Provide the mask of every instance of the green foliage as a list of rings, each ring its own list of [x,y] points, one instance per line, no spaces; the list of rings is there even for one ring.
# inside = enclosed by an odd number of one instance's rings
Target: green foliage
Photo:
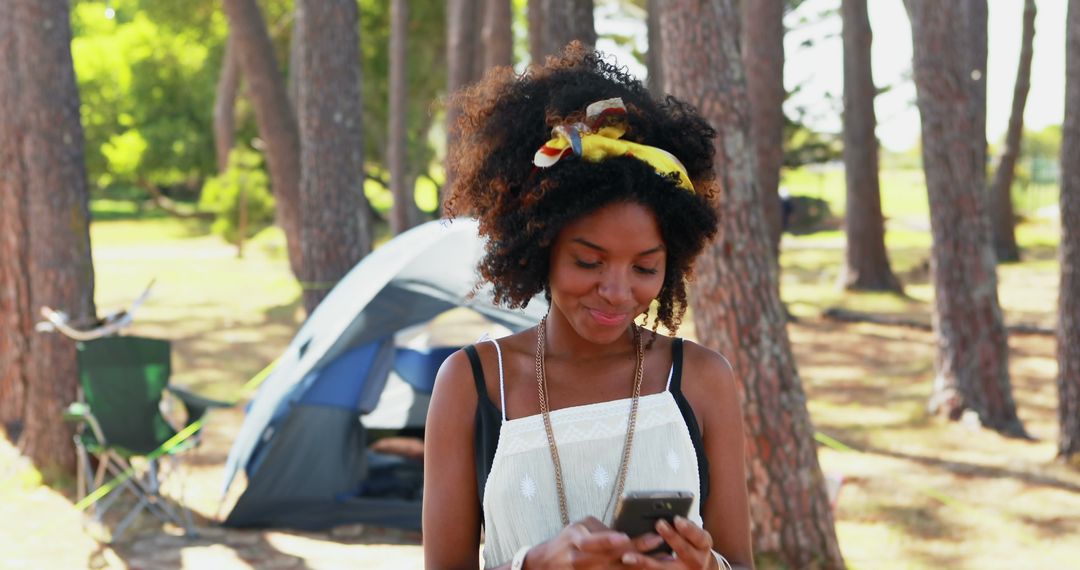
[[[118,184],[132,186],[148,183],[164,188],[195,185],[216,169],[212,135],[212,107],[225,27],[224,17],[204,0],[167,13],[186,15],[194,19],[187,24],[178,21],[168,25],[151,18],[167,4],[161,0],[113,0],[114,17],[106,18],[106,3],[83,1],[72,6],[72,55],[79,85],[86,142],[86,160],[89,178],[99,189]]]
[[[226,172],[207,180],[203,187],[200,202],[200,209],[214,212],[216,216],[211,229],[215,233],[222,236],[231,243],[238,243],[241,201],[246,204],[247,222],[244,237],[251,237],[274,222],[274,199],[269,190],[268,178],[263,168],[261,156],[256,152],[238,147],[230,153],[229,168]]]

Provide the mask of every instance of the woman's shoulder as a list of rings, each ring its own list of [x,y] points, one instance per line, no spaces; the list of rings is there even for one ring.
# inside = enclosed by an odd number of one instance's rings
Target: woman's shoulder
[[[735,378],[732,365],[724,355],[716,351],[689,340],[683,340],[683,363],[682,381],[683,391],[692,402],[727,404],[736,404]]]

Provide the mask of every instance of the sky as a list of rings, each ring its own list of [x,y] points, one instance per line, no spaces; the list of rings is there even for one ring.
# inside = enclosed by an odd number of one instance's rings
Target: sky
[[[800,108],[804,110],[806,123],[816,130],[838,132],[841,128],[840,109],[843,84],[840,0],[806,0],[784,20],[789,30],[785,37],[785,86],[790,92],[799,89],[784,104],[789,115],[797,115]],[[894,151],[908,150],[918,143],[919,117],[915,102],[915,88],[911,78],[912,45],[910,24],[902,0],[867,0],[873,34],[872,63],[875,83],[880,88],[889,87],[875,102],[878,124],[877,134],[883,146]],[[1062,123],[1064,105],[1065,31],[1066,0],[1037,0],[1031,83],[1024,119],[1026,129],[1037,130]],[[1023,0],[989,0],[987,82],[987,138],[993,145],[1002,139],[1007,128],[1020,49]],[[611,2],[599,1],[597,5],[596,22],[598,32],[613,31],[638,37],[639,49],[645,50],[643,15],[620,15]],[[645,77],[645,69],[614,44],[601,40],[598,49],[612,54],[633,73]]]

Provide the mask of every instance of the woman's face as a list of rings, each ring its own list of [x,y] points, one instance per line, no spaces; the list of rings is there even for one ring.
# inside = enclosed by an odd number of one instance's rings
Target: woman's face
[[[570,223],[559,232],[551,251],[549,285],[553,304],[582,338],[598,344],[607,344],[621,338],[634,318],[645,311],[660,292],[665,278],[666,252],[657,219],[651,210],[637,203],[614,203]]]

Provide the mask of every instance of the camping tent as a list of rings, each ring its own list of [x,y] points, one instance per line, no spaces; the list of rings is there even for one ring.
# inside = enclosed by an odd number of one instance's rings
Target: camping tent
[[[230,526],[262,526],[318,529],[346,523],[363,523],[404,528],[420,528],[421,463],[371,452],[367,446],[372,431],[411,429],[413,434],[421,432],[435,373],[444,358],[476,336],[449,346],[433,346],[414,330],[454,308],[465,307],[486,318],[489,330],[521,330],[536,323],[546,310],[546,302],[538,297],[523,312],[494,305],[489,285],[477,290],[477,264],[484,248],[474,220],[433,221],[399,235],[364,258],[335,287],[308,318],[253,398],[226,462],[224,486],[227,492],[240,468],[247,474],[247,486],[223,524]],[[402,337],[411,329],[413,340],[406,347]]]

